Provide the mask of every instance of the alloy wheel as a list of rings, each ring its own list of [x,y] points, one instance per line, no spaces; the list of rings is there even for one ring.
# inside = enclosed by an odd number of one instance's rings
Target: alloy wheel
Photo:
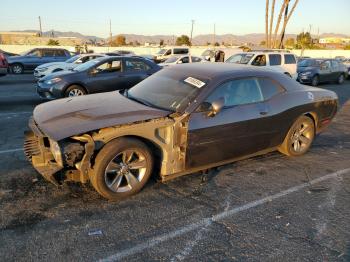
[[[297,153],[300,153],[307,150],[309,147],[312,141],[313,137],[313,127],[309,124],[311,123],[303,122],[301,124],[297,126],[293,133],[291,137],[291,141],[290,145],[292,150]]]
[[[73,89],[69,91],[68,95],[69,97],[80,96],[84,95],[84,92],[82,90],[78,89]]]
[[[17,74],[21,74],[23,71],[23,70],[22,66],[18,65],[14,65],[12,68],[13,73]]]
[[[128,149],[118,154],[115,158],[111,160],[107,167],[105,171],[105,182],[108,188],[112,191],[117,193],[129,191],[138,186],[141,182],[144,177],[146,173],[147,166],[146,157],[140,151],[132,149]]]

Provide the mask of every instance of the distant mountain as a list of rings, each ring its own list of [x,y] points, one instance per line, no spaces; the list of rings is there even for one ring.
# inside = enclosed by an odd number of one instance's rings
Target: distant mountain
[[[221,43],[237,45],[246,44],[250,43],[256,45],[260,44],[260,42],[265,40],[265,33],[251,33],[253,34],[237,35],[232,34],[216,35],[215,37],[215,41],[221,44]],[[127,43],[134,42],[138,42],[141,44],[147,43],[145,42],[158,44],[162,39],[166,45],[172,45],[175,43],[177,36],[171,35],[153,35],[125,34],[120,33],[119,35],[125,36]],[[108,42],[110,38],[100,38],[102,37],[84,35],[80,33],[76,32],[47,31],[43,32],[43,36],[48,37],[52,37],[52,33],[56,37],[75,37],[80,39],[84,42]],[[204,34],[202,35],[198,35],[193,37],[193,45],[205,45],[214,41],[214,37],[213,34]],[[340,37],[345,38],[350,36],[343,34],[327,33],[323,33],[318,37]],[[286,34],[285,39],[292,38],[296,38],[297,34]],[[28,32],[37,33],[40,31],[34,30],[24,30],[16,32]],[[115,38],[118,35],[114,35]]]

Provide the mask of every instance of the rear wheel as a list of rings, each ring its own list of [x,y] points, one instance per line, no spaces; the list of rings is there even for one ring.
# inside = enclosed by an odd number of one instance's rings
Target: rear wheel
[[[151,176],[153,164],[153,159],[150,151],[146,145],[139,140],[126,138],[121,138],[112,141],[105,145],[97,155],[94,168],[94,173],[91,178],[91,182],[96,191],[109,200],[119,200],[135,194],[141,190]]]
[[[17,63],[15,64],[14,64],[11,66],[11,70],[13,74],[22,74],[24,71],[23,65]]]
[[[320,76],[316,75],[312,78],[311,85],[314,86],[318,86],[319,84],[319,77]]]
[[[66,91],[65,92],[65,97],[70,97],[86,95],[87,94],[86,90],[82,87],[78,85],[71,85],[73,86],[68,87]]]
[[[302,155],[306,153],[310,147],[313,141],[315,134],[315,127],[314,123],[312,119],[306,116],[300,116],[292,126],[289,131],[284,141],[278,150],[282,153],[289,156],[297,156]]]
[[[339,75],[339,76],[337,80],[338,85],[339,84],[343,84],[345,80],[345,78],[344,74],[343,74]]]

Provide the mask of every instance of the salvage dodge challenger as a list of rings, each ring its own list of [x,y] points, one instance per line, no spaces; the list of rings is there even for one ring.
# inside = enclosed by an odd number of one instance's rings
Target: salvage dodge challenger
[[[331,91],[304,86],[284,75],[264,69],[228,64],[195,63],[163,69],[127,91],[120,91],[62,99],[42,104],[36,107],[29,123],[31,131],[26,131],[24,149],[26,155],[36,170],[47,180],[57,185],[70,181],[85,183],[90,182],[97,192],[107,199],[118,200],[136,193],[141,190],[152,174],[159,174],[161,181],[208,169],[242,159],[277,150],[288,156],[300,156],[309,149],[315,136],[325,128],[336,114],[338,103],[337,95]]]

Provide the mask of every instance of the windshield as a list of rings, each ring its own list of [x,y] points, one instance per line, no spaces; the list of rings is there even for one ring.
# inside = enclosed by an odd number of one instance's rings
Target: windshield
[[[81,72],[86,70],[94,66],[101,61],[98,59],[94,59],[96,60],[92,60],[85,63],[81,64],[73,69],[75,70],[73,71],[77,71]]]
[[[72,57],[65,61],[67,63],[73,63],[80,58],[80,55],[76,55]]]
[[[254,54],[250,53],[248,54],[237,54],[230,57],[226,60],[226,62],[231,63],[244,64],[248,64],[250,60],[254,57]]]
[[[158,51],[157,54],[159,55],[163,55],[167,50],[168,49],[162,49]]]
[[[30,53],[36,49],[31,49],[20,53],[19,55],[24,56],[28,55]]]
[[[202,56],[213,56],[213,53],[215,53],[211,50],[205,50],[202,54]]]
[[[193,101],[200,91],[201,87],[205,84],[203,80],[192,78],[193,82],[187,80],[191,77],[184,77],[183,75],[177,76],[175,71],[165,69],[149,77],[133,87],[128,91],[127,96],[132,99],[137,100],[148,105],[167,110],[174,112],[181,112]],[[196,86],[196,80],[199,84],[203,84],[200,87]]]
[[[179,58],[180,57],[171,57],[167,59],[164,63],[172,63],[176,62]]]

